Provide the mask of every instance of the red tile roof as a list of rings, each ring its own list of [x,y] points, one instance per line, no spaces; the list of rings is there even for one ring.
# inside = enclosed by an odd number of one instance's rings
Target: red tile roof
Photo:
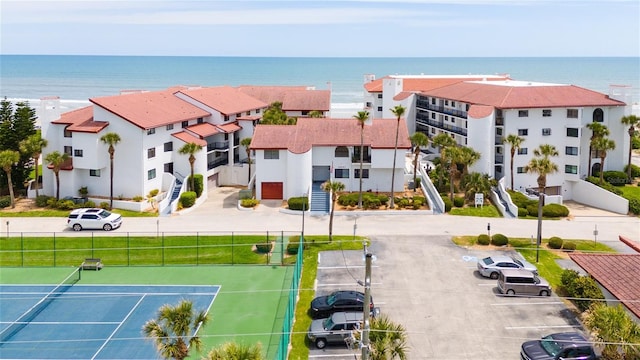
[[[511,78],[507,75],[494,75],[490,76],[484,75],[432,75],[422,76],[416,75],[413,77],[411,75],[397,76],[398,77],[403,79],[403,86],[402,91],[416,92],[417,91],[426,91],[465,81],[479,81],[485,79],[488,81],[505,80]],[[386,76],[384,77],[370,82],[363,85],[368,92],[382,92],[383,88],[383,79],[395,78],[396,76]]]
[[[209,136],[214,135],[221,132],[215,125],[208,123],[200,123],[202,124],[198,124],[187,127],[188,130],[196,134],[202,138]]]
[[[97,133],[108,126],[109,122],[97,121],[93,121],[93,106],[88,106],[61,114],[60,119],[53,121],[52,124],[70,125],[66,129],[73,132],[80,132]]]
[[[207,145],[206,141],[184,131],[181,132],[172,134],[172,136],[173,136],[186,143],[194,143],[201,146],[205,147]]]
[[[170,88],[168,89],[159,91],[134,93],[122,95],[94,98],[90,99],[91,102],[119,116],[137,126],[143,129],[148,129],[189,120],[210,116],[210,113],[186,102],[173,95],[178,88]]]
[[[251,143],[251,149],[287,149],[293,153],[299,154],[307,152],[314,146],[355,146],[360,145],[360,125],[356,119],[336,119],[326,118],[322,119],[304,118],[299,118],[296,125],[257,125]],[[385,149],[393,149],[395,144],[396,119],[374,119],[371,125],[364,126],[364,144],[372,148]],[[411,145],[405,121],[400,120],[398,143],[398,149],[410,149]]]
[[[330,90],[317,90],[309,89],[304,86],[239,86],[238,89],[244,93],[260,100],[268,104],[278,101],[282,103],[282,107],[283,111],[311,111],[315,110],[322,111],[330,111],[331,94]]]
[[[216,110],[225,115],[229,115],[246,112],[250,110],[267,108],[268,104],[244,93],[235,88],[228,86],[222,86],[220,87],[209,87],[189,89],[178,91],[180,93]]]
[[[640,317],[640,254],[592,254],[572,253],[569,257],[581,267],[608,291],[618,299],[632,312],[638,317]]]
[[[232,133],[238,131],[242,129],[241,125],[240,127],[236,122],[232,123],[225,124],[219,125],[217,125],[217,127],[221,132],[228,133]]]
[[[468,114],[469,117],[479,119],[487,117],[491,115],[494,110],[494,106],[475,105],[471,105],[469,109]]]
[[[502,109],[517,108],[537,108],[603,106],[625,106],[623,102],[609,98],[607,95],[572,85],[544,84],[520,82],[497,82],[490,81],[486,82],[461,82],[431,90],[422,92],[423,95],[448,99],[472,104],[487,105]]]

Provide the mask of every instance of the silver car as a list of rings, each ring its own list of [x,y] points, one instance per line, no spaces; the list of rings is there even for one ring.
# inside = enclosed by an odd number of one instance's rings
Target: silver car
[[[69,215],[67,223],[67,226],[75,231],[80,231],[84,229],[101,229],[108,231],[116,229],[122,225],[122,219],[121,215],[99,208],[82,208],[73,210]]]
[[[308,338],[319,349],[325,348],[327,344],[331,343],[338,344],[346,344],[348,338],[353,337],[353,331],[359,329],[360,325],[363,320],[363,312],[335,312],[328,318],[313,320],[308,332]]]
[[[491,278],[492,279],[498,279],[501,270],[508,269],[525,269],[537,275],[537,268],[532,264],[524,260],[520,260],[510,256],[497,255],[499,256],[492,256],[484,258],[478,261],[477,266],[478,271],[482,276]]]

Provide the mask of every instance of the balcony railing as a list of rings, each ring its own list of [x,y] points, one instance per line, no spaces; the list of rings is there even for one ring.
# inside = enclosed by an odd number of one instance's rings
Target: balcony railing
[[[417,108],[429,110],[446,114],[451,115],[462,118],[467,119],[467,112],[461,110],[453,109],[442,106],[430,104],[427,100],[417,100],[416,104]]]
[[[229,147],[229,141],[224,141],[222,142],[216,142],[208,143],[207,146],[207,151],[220,150],[227,150]]]
[[[500,155],[496,154],[495,157],[495,164],[503,164],[504,162],[504,155]]]
[[[369,155],[363,155],[363,163],[371,163],[371,156]],[[356,155],[352,156],[352,163],[360,163],[360,157],[359,155]]]
[[[208,162],[208,166],[207,169],[210,170],[219,166],[228,165],[228,158],[226,157],[222,157],[224,158],[217,159],[213,161]]]
[[[443,123],[442,121],[438,121],[426,118],[425,114],[417,114],[416,119],[417,123],[423,125],[428,125],[445,130],[464,136],[467,136],[467,129],[452,125]]]

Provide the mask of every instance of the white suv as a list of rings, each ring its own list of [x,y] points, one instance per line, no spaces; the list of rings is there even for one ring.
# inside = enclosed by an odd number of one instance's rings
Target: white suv
[[[84,229],[101,229],[108,231],[119,228],[122,223],[122,216],[100,208],[82,208],[73,210],[69,215],[67,223],[67,226],[75,231],[80,231]]]

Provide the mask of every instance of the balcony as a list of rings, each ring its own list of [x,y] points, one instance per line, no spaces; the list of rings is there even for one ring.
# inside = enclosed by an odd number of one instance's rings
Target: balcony
[[[495,164],[503,164],[504,162],[504,156],[499,154],[496,154],[495,157]]]
[[[210,170],[220,166],[227,165],[228,165],[228,159],[225,155],[224,157],[222,157],[213,161],[208,162],[208,164],[207,169]]]
[[[366,155],[366,154],[362,156],[363,163],[371,163],[371,155]],[[352,158],[352,163],[357,164],[355,163],[359,164],[360,162],[360,156],[358,155],[353,155]]]
[[[467,112],[455,109],[447,108],[447,107],[430,104],[427,100],[422,100],[418,99],[416,103],[416,107],[420,109],[433,111],[462,118],[467,120]]]
[[[216,150],[228,150],[229,148],[229,141],[225,141],[221,142],[216,142],[208,143],[207,146],[207,152],[213,151]]]
[[[421,125],[427,125],[452,132],[463,136],[467,136],[467,129],[452,125],[443,123],[443,122],[430,119],[427,118],[425,114],[418,113],[416,117],[417,123]]]

